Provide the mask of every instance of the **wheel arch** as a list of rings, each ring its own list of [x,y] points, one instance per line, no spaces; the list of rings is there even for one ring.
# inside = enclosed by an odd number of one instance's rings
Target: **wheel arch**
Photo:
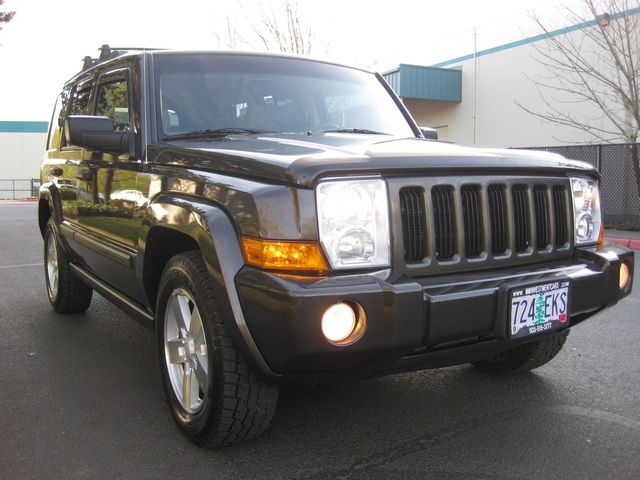
[[[64,220],[62,212],[62,201],[60,193],[55,184],[49,182],[40,186],[38,204],[38,225],[42,238],[44,239],[47,226],[50,222],[57,235],[60,245],[70,256],[74,255],[72,250],[65,235],[62,235],[61,226]]]
[[[52,209],[49,203],[46,199],[40,198],[38,204],[38,223],[40,232],[42,237],[44,237],[46,226],[52,216]]]
[[[262,357],[247,327],[235,283],[235,276],[244,265],[244,260],[238,241],[237,229],[226,211],[216,204],[210,203],[203,199],[177,195],[161,195],[148,206],[143,222],[139,244],[137,272],[147,299],[148,304],[153,311],[155,318],[159,283],[166,264],[173,256],[187,251],[196,250],[200,251],[207,268],[213,287],[221,314],[236,344],[248,354],[265,374],[274,375]]]
[[[61,200],[59,192],[56,188],[50,188],[50,183],[41,186],[39,191],[38,210],[38,224],[40,232],[44,239],[44,236],[47,224],[52,217],[55,219],[56,229],[62,217],[61,214]]]
[[[157,301],[158,288],[162,274],[166,265],[173,256],[192,250],[201,250],[200,246],[197,242],[190,234],[168,225],[159,224],[152,227],[149,231],[146,241],[146,246],[143,258],[143,269],[142,280],[147,298],[152,309],[154,309]]]

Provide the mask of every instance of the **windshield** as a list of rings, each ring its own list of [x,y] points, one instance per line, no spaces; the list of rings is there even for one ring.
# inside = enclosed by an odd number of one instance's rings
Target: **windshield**
[[[223,134],[258,132],[315,135],[330,132],[389,135],[411,137],[416,136],[398,106],[375,75],[355,69],[301,59],[245,55],[180,53],[154,56],[154,66],[158,113],[159,137],[165,139],[201,138],[209,134],[214,137]]]

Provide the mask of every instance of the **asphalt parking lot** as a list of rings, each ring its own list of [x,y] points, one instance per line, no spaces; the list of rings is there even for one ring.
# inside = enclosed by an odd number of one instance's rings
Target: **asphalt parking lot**
[[[464,366],[378,378],[349,385],[283,390],[273,425],[260,439],[222,450],[204,450],[193,445],[178,431],[164,402],[153,335],[97,295],[86,314],[65,316],[55,314],[49,306],[44,287],[41,238],[37,228],[35,203],[0,202],[0,479],[264,479],[426,479],[640,479],[640,280],[636,271],[634,293],[630,298],[573,330],[564,349],[554,361],[527,375],[500,378]]]

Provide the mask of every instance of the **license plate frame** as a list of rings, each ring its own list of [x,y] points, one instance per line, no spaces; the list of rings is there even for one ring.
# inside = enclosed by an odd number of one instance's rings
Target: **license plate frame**
[[[570,301],[571,282],[568,277],[557,279],[533,282],[510,288],[507,301],[508,311],[508,322],[507,331],[509,338],[514,339],[526,337],[555,330],[569,325],[570,311]]]

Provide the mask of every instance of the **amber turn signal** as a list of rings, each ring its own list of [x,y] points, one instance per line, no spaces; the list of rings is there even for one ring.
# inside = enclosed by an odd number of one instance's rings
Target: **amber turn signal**
[[[598,242],[597,247],[599,251],[604,245],[604,243],[605,235],[604,237],[605,227],[604,222],[602,222],[601,225],[598,238]]]
[[[328,268],[320,249],[319,245],[314,243],[265,240],[248,237],[241,237],[241,243],[245,259],[248,264],[263,269],[271,269],[295,271],[307,271],[320,272],[327,271]]]

